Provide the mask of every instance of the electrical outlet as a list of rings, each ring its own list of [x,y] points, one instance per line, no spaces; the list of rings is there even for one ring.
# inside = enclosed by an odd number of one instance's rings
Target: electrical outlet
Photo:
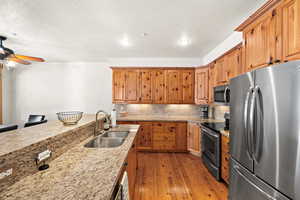
[[[50,156],[51,158],[51,154],[52,152],[51,151],[47,149],[47,150],[44,151],[38,154],[37,159],[38,162],[40,162],[49,158]]]
[[[12,175],[13,169],[11,168],[9,169],[8,169],[0,173],[0,180],[11,175]]]

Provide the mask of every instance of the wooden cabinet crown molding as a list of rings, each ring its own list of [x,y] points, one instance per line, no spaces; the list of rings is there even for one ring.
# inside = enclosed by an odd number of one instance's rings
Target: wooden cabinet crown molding
[[[267,12],[272,8],[276,6],[278,3],[282,1],[283,0],[269,0],[263,5],[254,13],[246,20],[235,29],[235,31],[242,32],[245,28],[256,20],[261,16]]]
[[[145,67],[131,66],[133,67],[127,66],[122,67],[118,66],[111,66],[110,68],[114,70],[132,70],[130,69],[135,70],[193,70],[196,68],[194,67]]]

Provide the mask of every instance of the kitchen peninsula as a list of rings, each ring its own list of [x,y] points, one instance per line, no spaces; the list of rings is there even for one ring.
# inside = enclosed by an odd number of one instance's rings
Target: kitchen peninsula
[[[83,146],[93,138],[95,124],[95,120],[94,116],[86,115],[77,125],[71,126],[63,126],[61,122],[57,121],[50,121],[49,123],[29,128],[20,129],[15,131],[8,132],[0,135],[0,167],[6,169],[12,169],[12,175],[0,179],[0,199],[103,199],[110,199],[116,185],[124,168],[128,153],[131,149],[137,132],[140,126],[136,125],[123,125],[111,130],[116,131],[128,131],[129,133],[122,146],[111,148],[87,148]],[[38,171],[35,161],[37,154],[47,149],[52,150],[52,157],[47,161],[50,165],[49,169],[42,171]]]

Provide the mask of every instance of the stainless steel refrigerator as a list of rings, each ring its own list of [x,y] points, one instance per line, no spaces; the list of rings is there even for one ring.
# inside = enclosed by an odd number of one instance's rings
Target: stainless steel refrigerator
[[[237,77],[231,80],[230,85],[230,152],[231,156],[230,169],[229,200],[286,200],[291,199],[296,200],[300,200],[300,60],[273,66],[253,71]]]

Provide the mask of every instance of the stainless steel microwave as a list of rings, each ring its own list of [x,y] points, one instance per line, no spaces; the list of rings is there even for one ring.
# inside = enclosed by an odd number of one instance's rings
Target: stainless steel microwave
[[[229,85],[224,85],[220,86],[214,87],[214,102],[217,103],[225,103],[225,104],[229,103],[230,99],[230,92]]]

